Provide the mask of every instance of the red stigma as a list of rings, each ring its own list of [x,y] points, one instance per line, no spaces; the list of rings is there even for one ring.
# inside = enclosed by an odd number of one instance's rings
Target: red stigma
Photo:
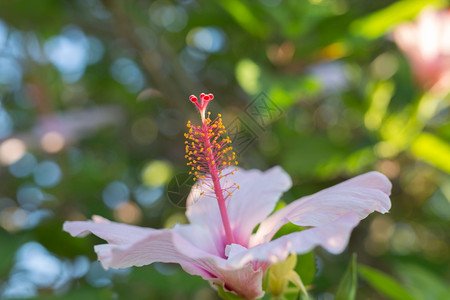
[[[202,122],[206,121],[205,120],[205,112],[209,101],[213,100],[214,98],[213,94],[208,94],[202,93],[200,94],[200,98],[201,102],[199,104],[198,99],[196,96],[192,95],[189,98],[190,101],[195,104],[199,111],[202,117]]]
[[[189,97],[189,98],[191,102],[196,103],[194,102],[198,102],[198,100],[196,96],[192,95]]]

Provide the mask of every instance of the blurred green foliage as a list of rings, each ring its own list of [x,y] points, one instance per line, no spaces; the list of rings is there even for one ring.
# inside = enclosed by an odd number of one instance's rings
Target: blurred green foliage
[[[298,267],[310,294],[325,299],[335,292],[348,264],[351,252],[358,252],[358,262],[381,271],[359,265],[360,280],[356,299],[416,299],[442,299],[449,293],[450,157],[449,97],[431,95],[416,85],[408,62],[391,39],[391,30],[401,22],[412,20],[427,4],[441,8],[449,6],[447,1],[266,0],[252,1],[193,1],[48,0],[34,1],[0,1],[0,258],[0,298],[67,299],[217,299],[216,293],[200,278],[187,275],[177,266],[159,264],[122,271],[103,271],[97,262],[92,246],[103,242],[95,237],[76,239],[61,231],[63,222],[100,215],[113,220],[157,228],[185,222],[184,208],[169,202],[164,188],[172,176],[185,171],[183,140],[184,125],[189,118],[195,123],[198,118],[187,97],[202,92],[214,92],[213,113],[221,111],[227,124],[238,120],[245,134],[238,160],[243,167],[264,169],[279,164],[293,177],[294,187],[282,198],[286,203],[368,170],[379,170],[393,181],[392,209],[389,215],[372,215],[355,230],[348,251],[336,257],[319,250],[298,259],[318,269],[315,277]],[[256,103],[268,104],[272,111],[262,108],[259,115],[249,113]],[[23,156],[20,161],[13,163],[15,155]]]

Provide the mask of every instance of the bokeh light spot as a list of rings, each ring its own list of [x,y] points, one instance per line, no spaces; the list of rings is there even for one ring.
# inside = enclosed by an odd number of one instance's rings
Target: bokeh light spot
[[[52,161],[44,161],[37,165],[34,171],[34,179],[37,184],[43,187],[52,187],[58,184],[62,177],[62,172],[58,164]]]
[[[165,161],[156,160],[147,164],[144,168],[141,175],[143,183],[147,186],[152,187],[158,187],[163,185],[168,182],[172,175],[172,168],[171,164]]]
[[[23,178],[29,176],[33,171],[37,163],[37,161],[35,157],[31,154],[27,152],[19,160],[9,166],[9,169],[12,175],[19,178]]]
[[[12,232],[16,232],[22,229],[26,226],[27,222],[27,212],[23,209],[15,207],[10,207],[0,211],[0,226],[6,230],[7,231]]]
[[[215,53],[220,51],[224,48],[226,39],[226,35],[220,28],[214,27],[198,27],[200,28],[195,28],[190,31],[186,37],[186,41],[189,46],[194,47],[205,52],[211,53]]]
[[[34,186],[22,186],[24,187],[20,187],[17,193],[17,200],[20,205],[24,208],[28,210],[34,210],[38,208],[40,206],[44,199],[44,195],[42,191],[38,188]]]
[[[88,57],[89,43],[84,34],[81,30],[74,26],[69,26],[64,29],[62,34],[52,38],[45,43],[45,52],[48,58],[51,62],[62,74],[67,82],[75,82],[83,75],[88,61]]]
[[[155,2],[150,8],[150,20],[155,24],[171,32],[178,32],[182,30],[187,24],[188,16],[186,12],[183,7],[170,5],[161,4],[161,2]]]
[[[261,90],[260,88],[259,79],[261,72],[260,67],[252,61],[248,59],[243,59],[238,63],[235,71],[237,79],[242,88],[249,94],[253,94]]]
[[[129,92],[135,93],[139,91],[143,88],[144,84],[144,79],[143,75],[141,71],[138,67],[135,62],[127,58],[120,58],[115,60],[111,66],[110,71],[114,79],[125,86]]]
[[[124,203],[129,201],[129,197],[130,195],[128,187],[122,182],[118,181],[114,181],[109,184],[104,190],[102,194],[103,201],[109,208],[114,209],[118,207],[120,205]]]
[[[149,188],[145,186],[139,186],[139,187],[135,189],[134,194],[136,199],[139,204],[146,207],[150,207],[154,205],[159,200],[163,193],[163,188],[161,187],[153,188]]]
[[[65,144],[65,142],[64,138],[60,133],[52,131],[47,133],[42,137],[41,141],[41,145],[44,151],[45,151],[49,153],[56,153],[62,150]]]
[[[116,207],[114,211],[114,215],[117,220],[124,223],[133,224],[138,224],[142,219],[142,212],[138,205],[135,204],[137,203],[129,202],[125,202]]]
[[[373,74],[374,75],[378,78],[383,79],[387,79],[391,77],[397,72],[398,68],[398,59],[392,54],[388,52],[385,52],[378,56],[372,63],[370,67]]]
[[[13,127],[13,123],[11,118],[4,108],[3,109],[2,105],[0,101],[0,139],[2,139],[8,137],[12,132]]]
[[[188,223],[186,217],[184,213],[174,213],[176,214],[172,214],[166,221],[164,225],[165,228],[171,228],[177,224],[186,224]]]
[[[22,68],[16,59],[9,57],[0,57],[0,86],[6,89],[11,90],[20,86],[22,79]]]
[[[24,156],[26,151],[26,147],[24,142],[20,140],[15,138],[11,138],[4,141],[0,144],[0,163],[4,165],[8,165],[12,164],[16,162]]]

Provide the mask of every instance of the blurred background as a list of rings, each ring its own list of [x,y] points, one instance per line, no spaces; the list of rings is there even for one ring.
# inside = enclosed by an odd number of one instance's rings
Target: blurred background
[[[447,1],[421,0],[396,1],[316,0],[121,1],[117,0],[0,1],[0,299],[217,299],[215,292],[202,279],[185,274],[177,265],[156,264],[140,268],[104,271],[96,260],[93,245],[103,242],[95,237],[73,238],[61,230],[64,220],[84,220],[95,214],[120,222],[160,228],[186,222],[183,206],[168,199],[165,187],[174,175],[186,172],[183,135],[186,121],[199,122],[198,114],[188,100],[189,95],[210,92],[216,95],[210,110],[223,113],[225,123],[235,128],[239,163],[246,168],[264,169],[280,164],[293,177],[294,187],[282,197],[286,203],[366,171],[379,170],[393,181],[392,210],[388,215],[372,214],[354,231],[348,250],[337,257],[317,249],[315,253],[316,274],[307,283],[316,299],[331,299],[353,252],[358,253],[358,263],[376,268],[384,274],[361,272],[356,299],[448,299],[450,274],[449,226],[450,222],[450,124],[449,119],[450,63],[450,14]],[[397,288],[409,294],[388,294]]]

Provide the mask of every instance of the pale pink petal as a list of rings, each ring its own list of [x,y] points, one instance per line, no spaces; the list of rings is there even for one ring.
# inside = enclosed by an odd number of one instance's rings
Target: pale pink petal
[[[262,269],[255,270],[251,264],[241,265],[244,267],[236,268],[231,268],[228,264],[227,268],[218,268],[217,266],[215,270],[218,275],[218,279],[212,279],[211,281],[223,286],[225,290],[234,292],[240,296],[246,299],[257,299],[261,298],[264,294],[262,287],[262,281],[264,273]],[[224,282],[227,284],[224,286]]]
[[[277,166],[263,172],[257,170],[253,170],[245,172],[237,172],[236,181],[239,182],[240,189],[235,191],[232,196],[228,201],[228,212],[233,230],[236,243],[246,246],[254,228],[268,216],[274,209],[282,194],[292,186],[292,182],[290,177],[282,168]]]
[[[414,75],[421,87],[434,93],[439,94],[448,92],[449,88],[450,50],[450,10],[439,11],[429,8],[423,10],[415,22],[408,23],[397,26],[393,33],[395,41],[399,47],[404,53],[410,62]]]
[[[193,187],[188,197],[186,215],[190,223],[206,228],[209,232],[217,251],[223,255],[224,255],[224,248],[226,244],[226,240],[224,231],[218,206],[216,199],[208,196],[202,185],[198,187]],[[206,194],[199,195],[204,192]]]
[[[262,283],[263,269],[256,270],[249,264],[243,264],[238,268],[231,267],[226,259],[206,252],[196,247],[185,239],[180,233],[178,227],[170,230],[166,230],[156,235],[148,237],[132,245],[125,247],[121,246],[112,248],[109,254],[113,257],[108,261],[116,267],[126,267],[132,265],[139,266],[155,262],[170,262],[180,264],[185,271],[191,274],[200,276],[205,279],[220,285],[227,290],[231,290],[235,292],[239,295],[249,299],[257,298],[263,296]],[[182,233],[188,233],[193,235],[188,239],[193,240],[198,236],[189,228]]]
[[[450,55],[450,10],[448,10],[440,13],[439,15],[441,30],[440,46],[441,55],[448,58]]]
[[[276,212],[261,223],[257,231],[251,238],[250,243],[250,247],[270,241],[275,233],[285,224],[289,222],[302,226],[321,226],[333,221],[344,215],[351,213],[356,214],[361,220],[374,211],[385,213],[390,209],[391,203],[389,198],[391,187],[391,183],[383,174],[376,172],[369,172],[346,181],[312,195],[304,197],[291,203],[282,209]]]
[[[188,273],[199,276],[222,286],[226,289],[234,291],[240,296],[252,299],[262,296],[262,279],[263,273],[262,269],[255,270],[251,265],[243,265],[239,268],[231,268],[226,259],[215,254],[216,250],[209,235],[209,231],[197,225],[178,225],[171,229],[160,230],[150,229],[110,222],[103,219],[99,223],[88,221],[65,222],[64,229],[73,236],[82,236],[91,232],[110,243],[95,246],[95,250],[104,268],[124,268],[134,266],[143,266],[154,262],[177,263]]]
[[[393,35],[394,39],[397,44],[410,58],[415,57],[419,58],[421,55],[420,51],[417,47],[419,46],[417,42],[416,29],[414,25],[410,24],[404,24],[395,28]]]
[[[234,250],[229,251],[229,263],[233,266],[237,268],[250,262],[254,261],[275,263],[286,259],[290,253],[295,253],[300,254],[308,252],[317,246],[321,246],[328,251],[335,254],[342,252],[347,246],[353,228],[356,227],[360,220],[359,216],[353,213],[349,213],[324,225],[289,234],[272,241],[256,246],[245,251],[241,249]]]
[[[154,229],[122,224],[114,222],[105,221],[103,218],[101,222],[84,221],[66,222],[62,228],[73,236],[82,236],[91,233],[107,241],[108,244],[96,246],[100,261],[105,268],[123,268],[131,266],[140,266],[156,262],[177,262],[177,252],[175,251],[172,256],[170,250],[164,251],[164,247],[174,247],[172,240],[178,238],[179,244],[184,243],[186,247],[196,248],[191,250],[193,257],[199,250],[202,254],[212,250],[214,255],[215,248],[208,236],[209,232],[198,226],[191,225],[181,226],[177,226],[173,229],[158,230]],[[143,250],[139,248],[140,242],[150,239],[153,243],[147,243],[146,246],[154,248],[154,252],[149,250],[139,256],[139,251]],[[120,249],[129,251],[138,250],[137,255],[131,255],[127,257],[121,257],[114,252]]]
[[[63,230],[69,233],[73,236],[77,236],[81,237],[91,233],[102,238],[111,244],[128,244],[156,231],[155,229],[141,227],[111,222],[108,220],[98,216],[94,216],[92,221],[68,221],[64,223]]]
[[[235,174],[221,180],[222,186],[228,186],[235,183],[241,188],[235,190],[227,201],[227,209],[229,216],[236,243],[247,246],[249,238],[255,226],[263,220],[272,212],[282,193],[289,189],[292,184],[290,177],[279,167],[275,167],[263,172],[256,170],[247,170],[239,169]],[[201,185],[197,188],[193,188],[188,198],[188,206],[186,214],[191,224],[196,224],[208,227],[212,234],[216,239],[215,244],[223,251],[226,245],[226,241],[222,223],[217,203],[213,197],[207,197],[210,191],[206,190],[205,185]]]
[[[433,62],[437,58],[439,54],[440,26],[439,14],[434,10],[430,10],[426,9],[419,16],[418,20],[414,25],[416,34],[415,38],[417,45],[420,49],[423,60],[429,62]]]

